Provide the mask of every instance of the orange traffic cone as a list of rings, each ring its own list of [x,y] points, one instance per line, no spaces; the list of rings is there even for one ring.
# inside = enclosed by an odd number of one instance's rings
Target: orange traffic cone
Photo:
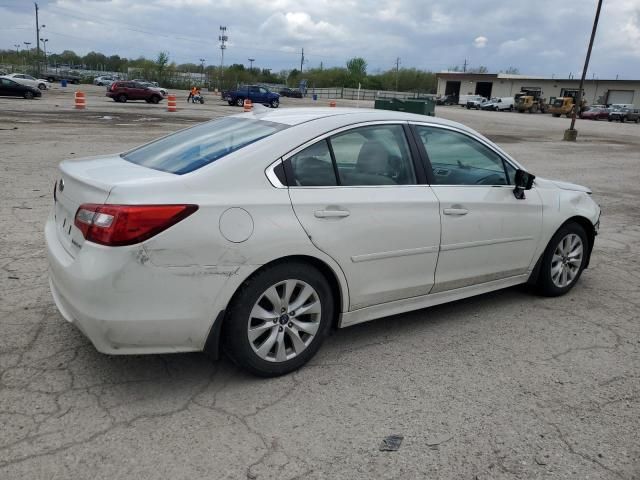
[[[177,107],[176,96],[175,94],[169,94],[167,98],[167,110],[170,112],[175,112],[177,111]]]
[[[77,109],[85,109],[86,105],[86,100],[85,93],[80,91],[76,91],[74,95],[75,107]]]
[[[336,102],[335,100],[331,100],[329,103],[329,107],[336,107]]]

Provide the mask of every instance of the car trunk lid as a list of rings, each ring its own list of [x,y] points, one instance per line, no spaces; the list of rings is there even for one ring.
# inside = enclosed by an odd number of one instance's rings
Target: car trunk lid
[[[80,160],[63,161],[59,168],[60,172],[55,185],[55,201],[54,212],[58,239],[65,250],[74,258],[81,249],[85,241],[81,232],[74,224],[75,216],[79,206],[86,203],[105,204],[111,191],[115,186],[127,183],[161,177],[173,177],[175,175],[139,166],[123,159],[118,155],[94,157]]]

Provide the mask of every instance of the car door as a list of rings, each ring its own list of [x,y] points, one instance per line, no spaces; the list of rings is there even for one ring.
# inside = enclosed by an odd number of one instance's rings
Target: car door
[[[16,88],[17,87],[16,83],[6,78],[0,78],[0,95],[7,96],[14,96],[19,95]]]
[[[425,181],[424,169],[416,162],[417,150],[407,136],[407,124],[374,124],[350,127],[300,148],[285,160],[285,170],[290,187],[289,191],[295,213],[313,244],[335,260],[343,270],[348,282],[351,310],[429,293],[433,285],[440,238],[440,224],[437,199]]]
[[[432,125],[415,125],[414,130],[420,147],[427,160],[427,168],[431,175],[431,187],[440,203],[442,236],[433,292],[439,292],[497,280],[527,273],[531,266],[542,228],[542,210],[541,199],[535,188],[526,192],[525,198],[520,200],[514,196],[513,187],[516,168],[485,142],[465,132],[447,127]]]

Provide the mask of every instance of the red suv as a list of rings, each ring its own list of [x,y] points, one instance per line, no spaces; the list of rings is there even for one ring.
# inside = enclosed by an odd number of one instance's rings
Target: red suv
[[[113,98],[114,101],[123,103],[129,100],[144,100],[148,103],[152,103],[156,104],[164,98],[159,91],[152,89],[134,81],[115,81],[107,90],[106,96]]]

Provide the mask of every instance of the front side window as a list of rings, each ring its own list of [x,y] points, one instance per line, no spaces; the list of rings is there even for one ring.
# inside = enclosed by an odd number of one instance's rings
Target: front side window
[[[198,169],[246,146],[269,136],[288,127],[287,125],[264,121],[227,117],[198,125],[178,132],[122,154],[122,158],[133,163],[146,167],[175,174],[184,174]]]
[[[416,126],[416,131],[426,150],[434,174],[435,184],[444,185],[509,185],[514,183],[515,169],[509,165],[508,170],[500,156],[479,142],[464,134],[435,127]]]
[[[412,185],[417,183],[411,156],[403,127],[399,125],[378,125],[367,127],[362,127],[338,134],[330,138],[330,142],[334,155],[340,184],[344,186],[377,185]]]

